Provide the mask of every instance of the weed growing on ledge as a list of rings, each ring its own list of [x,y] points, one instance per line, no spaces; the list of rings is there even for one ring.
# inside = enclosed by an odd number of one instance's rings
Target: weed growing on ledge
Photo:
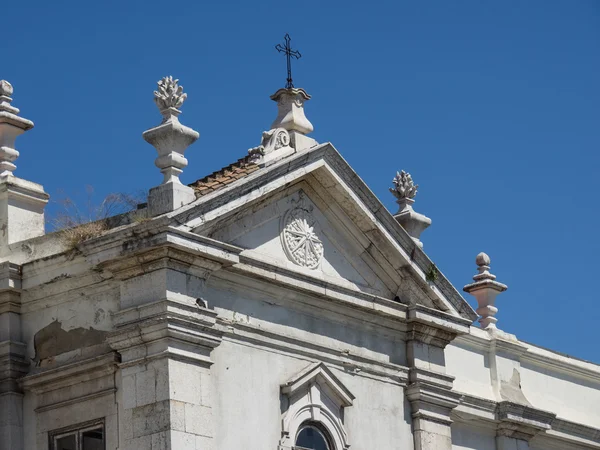
[[[109,228],[109,218],[135,210],[140,201],[137,197],[120,193],[107,195],[100,204],[94,204],[93,199],[94,188],[87,185],[85,208],[80,208],[72,198],[65,196],[56,202],[60,208],[53,218],[48,221],[52,230],[60,232],[60,238],[69,250],[75,250],[80,243],[99,236]]]
[[[439,272],[435,264],[431,264],[426,274],[426,281],[430,283],[432,283],[436,281],[438,277]]]

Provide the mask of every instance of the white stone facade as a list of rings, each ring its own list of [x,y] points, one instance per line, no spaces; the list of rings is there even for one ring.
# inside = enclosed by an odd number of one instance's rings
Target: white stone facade
[[[308,423],[327,437],[330,450],[447,450],[600,449],[600,367],[526,343],[496,326],[478,327],[478,315],[435,267],[421,248],[419,236],[411,236],[372,193],[331,144],[318,144],[302,134],[310,131],[281,120],[272,126],[297,133],[287,144],[260,154],[258,169],[184,205],[166,202],[139,221],[122,216],[118,226],[68,249],[59,233],[27,235],[1,242],[0,288],[0,450],[51,450],[64,435],[88,449],[125,450],[286,450],[297,446],[297,437]],[[101,430],[104,447],[86,438],[85,430]],[[301,102],[287,119],[305,118]],[[13,212],[0,211],[10,230]],[[489,274],[489,258],[482,261],[485,283]],[[176,181],[164,179],[172,199]],[[170,177],[179,167],[164,165]]]

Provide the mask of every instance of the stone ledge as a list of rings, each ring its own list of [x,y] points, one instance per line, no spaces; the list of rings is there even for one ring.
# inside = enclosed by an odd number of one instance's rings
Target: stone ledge
[[[71,399],[50,404],[38,407],[34,410],[36,413],[43,412],[72,405],[80,402],[84,402],[90,400],[100,397],[116,393],[117,389],[115,388],[110,388],[104,390]]]
[[[444,425],[449,425],[453,422],[450,417],[451,411],[459,405],[463,394],[445,388],[441,388],[435,385],[421,382],[410,383],[406,390],[406,397],[411,404],[412,414],[413,419],[422,419]]]
[[[196,313],[197,317],[187,314],[180,308],[172,308],[168,311],[163,310],[168,306],[166,302],[159,302],[147,306],[162,309],[149,317],[135,321],[130,321],[108,335],[109,346],[121,354],[120,368],[131,367],[157,358],[169,358],[209,367],[213,362],[210,357],[210,352],[220,344],[223,332],[215,327],[216,315],[213,311],[198,307]],[[126,314],[132,311],[144,309],[139,307],[125,311]],[[169,302],[175,306],[176,302]]]
[[[541,432],[549,430],[553,421],[556,417],[556,414],[545,411],[528,406],[506,401],[502,401],[497,404],[496,413],[496,418],[499,422],[498,429],[498,435],[513,438],[525,440],[529,440],[535,435]]]
[[[257,348],[267,348],[283,354],[300,357],[309,361],[320,361],[338,369],[360,377],[364,377],[395,384],[406,386],[408,382],[408,368],[400,365],[373,359],[349,353],[342,353],[327,346],[311,343],[285,335],[270,331],[249,324],[218,318],[217,322],[224,334],[222,339]]]
[[[537,409],[530,406],[495,401],[478,397],[463,393],[460,404],[452,413],[452,417],[456,422],[471,423],[475,421],[478,425],[499,430],[499,434],[506,435],[510,434],[514,437],[527,440],[536,435],[536,439],[542,435],[546,439],[566,441],[576,445],[595,443],[595,448],[600,448],[600,429],[580,424],[556,417],[554,413]],[[500,427],[503,421],[504,425]]]
[[[107,354],[81,361],[64,365],[59,367],[28,375],[21,379],[20,383],[24,390],[33,392],[38,394],[94,379],[113,373],[117,370],[117,366],[119,359],[116,353],[112,352]]]

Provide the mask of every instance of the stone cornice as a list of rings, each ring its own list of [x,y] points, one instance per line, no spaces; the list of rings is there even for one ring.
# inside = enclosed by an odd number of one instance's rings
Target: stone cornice
[[[223,333],[215,326],[217,314],[213,311],[198,305],[189,305],[180,301],[166,299],[148,304],[123,310],[115,314],[115,322],[117,330],[109,334],[107,339],[110,347],[120,352],[122,359],[120,367],[126,367],[146,362],[152,359],[166,357],[202,365],[211,365],[210,352],[220,344]],[[134,350],[144,346],[146,351],[140,352]]]
[[[436,310],[419,305],[413,305],[409,307],[407,320],[408,324],[407,339],[421,342],[443,348],[460,334],[468,333],[470,321]]]
[[[595,428],[556,417],[554,413],[538,409],[530,406],[517,404],[509,402],[497,402],[463,393],[460,404],[452,413],[453,421],[468,423],[476,421],[478,426],[496,429],[500,435],[506,435],[528,440],[534,436],[538,439],[541,433],[545,439],[565,441],[576,446],[582,444],[596,448],[600,448],[600,428]],[[564,448],[559,444],[555,443],[557,448]]]
[[[224,265],[230,265],[239,261],[238,255],[243,249],[166,225],[159,228],[148,230],[144,233],[130,229],[124,236],[118,233],[105,236],[97,242],[95,240],[82,244],[84,253],[89,261],[93,264],[115,273],[121,273],[118,278],[123,279],[141,274],[148,270],[145,266],[161,258],[168,258],[181,261],[187,264],[206,268],[209,272],[216,270]]]
[[[309,342],[275,332],[243,322],[236,322],[218,317],[217,323],[224,334],[223,339],[258,348],[267,348],[272,351],[306,359],[310,361],[321,361],[327,364],[358,376],[371,378],[386,382],[404,385],[408,384],[408,368],[404,366],[377,359],[354,354],[350,352],[341,352],[326,345],[320,345],[314,342]]]
[[[462,395],[454,391],[426,382],[418,381],[410,384],[406,389],[406,396],[411,404],[412,414],[413,419],[422,419],[439,423],[445,425],[449,425],[453,422],[450,417],[451,411],[459,405]]]
[[[326,298],[335,302],[341,306],[346,306],[351,309],[360,310],[364,313],[382,316],[395,321],[400,320],[405,322],[406,318],[407,305],[355,289],[351,289],[336,283],[313,278],[296,271],[288,269],[254,259],[246,255],[240,255],[240,263],[226,268],[227,272],[243,275],[253,278],[268,281],[269,285],[273,284],[288,288],[318,297]]]
[[[583,379],[600,382],[600,366],[590,362],[580,360],[559,354],[549,350],[545,350],[528,343],[519,340],[513,335],[508,334],[498,330],[491,334],[486,331],[472,326],[469,333],[462,335],[457,338],[460,343],[479,350],[488,352],[492,350],[492,346],[495,346],[496,351],[501,351],[511,355],[522,362],[541,367],[545,369],[567,374]],[[508,338],[501,337],[508,336]]]
[[[574,441],[579,444],[592,445],[596,448],[600,448],[600,428],[595,428],[558,418],[556,418],[552,423],[551,430],[545,434],[553,437],[570,441]]]
[[[573,375],[577,377],[600,383],[600,366],[596,364],[567,357],[561,355],[551,351],[547,351],[547,355],[542,354],[539,348],[523,343],[527,349],[521,356],[522,362],[529,362],[547,369],[562,373]]]
[[[400,303],[322,280],[312,278],[298,272],[276,266],[240,253],[243,249],[168,226],[152,234],[131,236],[129,241],[121,242],[121,251],[115,254],[113,244],[106,239],[104,243],[90,243],[86,251],[86,258],[117,278],[123,280],[166,267],[184,272],[196,271],[199,277],[205,278],[214,271],[224,266],[229,271],[257,278],[262,278],[270,282],[333,300],[354,310],[363,309],[365,313],[378,315],[396,321],[405,322],[407,318],[407,306]],[[414,306],[410,322],[428,324],[437,329],[436,343],[441,346],[453,339],[455,335],[467,332],[470,321],[451,314],[425,307]],[[415,325],[412,330],[423,329],[422,325]],[[430,331],[427,338],[433,338]]]
[[[420,368],[413,367],[409,369],[409,383],[419,383],[423,385],[433,386],[437,388],[444,389],[450,391],[452,388],[455,377],[450,375]]]
[[[21,266],[7,261],[0,264],[0,314],[8,312],[19,314],[21,313],[21,295],[22,279]]]
[[[68,364],[55,368],[31,374],[21,379],[21,385],[25,391],[32,391],[37,394],[73,385],[82,382],[101,377],[116,372],[118,361],[118,356],[114,353],[109,353],[100,356]]]
[[[550,429],[552,421],[556,418],[556,414],[552,413],[528,406],[506,401],[502,401],[497,403],[496,414],[496,418],[499,422],[498,427],[498,435],[529,441],[536,434]]]
[[[17,380],[29,372],[29,361],[27,357],[27,346],[23,343],[11,341],[0,342],[0,393],[9,392],[20,392],[20,388]]]

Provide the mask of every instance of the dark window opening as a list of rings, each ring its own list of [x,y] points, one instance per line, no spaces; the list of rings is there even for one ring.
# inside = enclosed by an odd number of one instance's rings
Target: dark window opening
[[[332,444],[328,433],[323,427],[315,423],[309,423],[302,425],[296,439],[295,447],[300,450],[335,450]]]
[[[105,441],[104,424],[96,422],[95,423],[56,431],[50,434],[50,450],[105,450]]]

